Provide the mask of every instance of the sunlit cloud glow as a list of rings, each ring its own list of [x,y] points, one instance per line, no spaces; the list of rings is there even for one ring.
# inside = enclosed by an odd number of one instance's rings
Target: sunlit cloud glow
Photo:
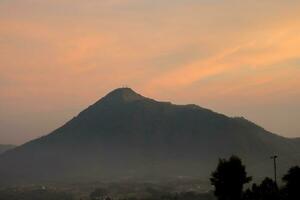
[[[110,0],[104,1],[62,0],[58,1],[18,0],[0,1],[0,125],[2,130],[0,134],[3,143],[19,143],[47,133],[114,88],[127,85],[145,95],[158,99],[172,101],[176,103],[194,103],[231,115],[243,115],[272,131],[287,136],[300,136],[300,127],[297,121],[300,111],[300,2],[290,0],[286,1],[273,0],[260,2],[252,1],[232,1],[190,0],[186,1],[172,0]],[[50,116],[48,120],[40,116]]]

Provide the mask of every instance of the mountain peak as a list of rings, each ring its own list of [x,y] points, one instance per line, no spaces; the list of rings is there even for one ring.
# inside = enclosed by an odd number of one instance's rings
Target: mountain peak
[[[205,177],[212,169],[217,159],[235,154],[240,154],[252,166],[251,170],[260,176],[265,175],[269,167],[262,164],[270,154],[278,153],[283,158],[285,166],[299,164],[300,141],[279,137],[259,127],[255,126],[243,119],[233,119],[194,105],[182,106],[159,102],[142,96],[129,88],[120,88],[114,90],[97,102],[83,111],[76,117],[63,126],[46,136],[32,141],[5,153],[0,155],[0,186],[8,183],[38,183],[50,181],[59,182],[67,180],[81,181],[85,180],[91,182],[99,180],[120,180],[124,177],[129,177],[133,180],[141,180],[145,178],[161,180],[182,175],[193,177]],[[288,167],[281,166],[280,171]]]
[[[112,102],[118,102],[116,103],[123,102],[130,102],[144,99],[146,98],[132,90],[131,88],[125,87],[123,88],[118,88],[112,91],[105,96],[104,99]]]

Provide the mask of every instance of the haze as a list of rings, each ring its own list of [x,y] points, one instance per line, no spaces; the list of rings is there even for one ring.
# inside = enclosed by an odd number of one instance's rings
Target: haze
[[[166,101],[183,104],[194,103],[231,116],[244,116],[271,131],[289,137],[300,137],[300,127],[300,2],[289,0],[285,1],[273,0],[260,1],[206,0],[89,0],[1,0],[0,6],[0,143],[19,144],[48,133],[61,125],[113,89],[125,85],[133,88],[143,95]]]

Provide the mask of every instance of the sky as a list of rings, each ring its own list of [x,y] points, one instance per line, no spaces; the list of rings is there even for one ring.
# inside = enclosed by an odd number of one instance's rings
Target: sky
[[[242,116],[277,134],[288,137],[300,137],[300,0],[293,0],[164,0],[0,0],[0,144],[20,144],[49,133],[63,124],[113,89],[127,85],[141,94],[158,100],[169,101],[178,104],[186,104],[193,103],[230,116]]]

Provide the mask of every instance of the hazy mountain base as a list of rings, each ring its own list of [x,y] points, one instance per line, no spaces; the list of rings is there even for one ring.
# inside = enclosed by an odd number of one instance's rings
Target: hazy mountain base
[[[39,199],[54,199],[58,200],[73,199],[83,200],[88,199],[91,192],[96,188],[101,188],[108,192],[108,195],[113,199],[132,199],[143,199],[147,200],[156,199],[168,199],[180,195],[188,195],[192,197],[196,194],[198,198],[196,200],[209,200],[214,199],[212,192],[207,192],[207,185],[199,180],[193,179],[178,179],[162,182],[146,182],[126,181],[110,182],[76,183],[71,184],[57,183],[50,183],[42,185],[35,185],[4,188],[0,188],[0,200],[28,199],[32,200]],[[190,198],[184,198],[188,200],[194,200]]]
[[[66,124],[48,135],[25,144],[1,155],[0,160],[0,175],[2,184],[30,183],[36,183],[44,181],[86,181],[131,179],[140,180],[162,180],[174,177],[199,177],[206,181],[216,165],[218,158],[228,157],[233,154],[240,156],[248,167],[250,175],[257,177],[272,176],[272,164],[269,156],[275,154],[279,155],[280,166],[279,175],[293,165],[300,164],[300,144],[299,139],[288,139],[271,133],[243,118],[231,118],[200,107],[195,105],[174,105],[170,103],[156,101],[142,96],[127,88],[122,88],[112,92],[82,112]]]

